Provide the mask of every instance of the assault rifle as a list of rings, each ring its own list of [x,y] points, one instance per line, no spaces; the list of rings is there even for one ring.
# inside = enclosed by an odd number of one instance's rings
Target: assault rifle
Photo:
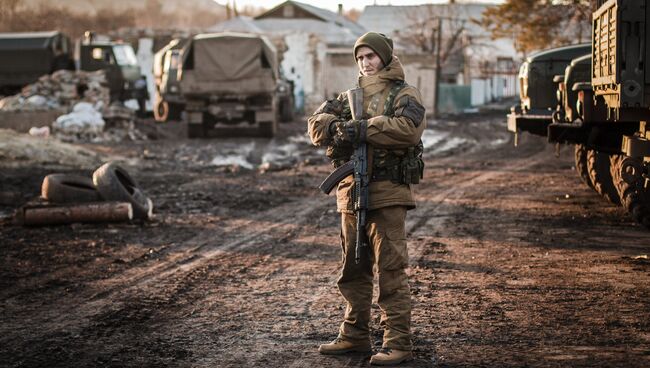
[[[354,174],[354,187],[353,191],[354,209],[357,219],[356,234],[355,257],[355,263],[359,264],[361,256],[361,249],[368,244],[365,231],[367,210],[368,210],[368,168],[367,145],[365,141],[355,143],[352,159],[338,168],[327,177],[319,187],[325,194],[329,194],[334,187],[342,180],[349,175]],[[353,119],[358,120],[362,120],[363,110],[363,88],[357,88],[346,91]]]

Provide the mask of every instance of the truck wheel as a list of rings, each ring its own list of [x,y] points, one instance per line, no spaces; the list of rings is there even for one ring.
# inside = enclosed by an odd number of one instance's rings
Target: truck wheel
[[[181,119],[181,115],[184,109],[183,104],[173,103],[168,103],[168,119],[171,120],[176,121],[180,121]]]
[[[41,195],[45,200],[54,203],[89,202],[102,201],[101,197],[95,187],[91,178],[78,175],[66,174],[50,174],[45,177],[42,183]]]
[[[621,203],[619,195],[614,185],[610,171],[610,159],[608,154],[599,152],[594,150],[588,150],[587,157],[587,164],[590,178],[594,189],[598,193],[611,203],[615,204],[619,204]]]
[[[165,122],[168,120],[170,112],[170,108],[168,102],[164,101],[157,101],[154,110],[154,115],[155,121],[160,122]]]
[[[128,202],[132,204],[134,218],[139,219],[148,219],[151,215],[152,205],[150,200],[144,194],[138,186],[134,179],[121,167],[114,162],[107,162],[98,168],[93,174],[93,182],[103,200],[112,201],[119,201]]]
[[[589,172],[587,162],[587,150],[584,145],[576,144],[575,147],[574,157],[576,170],[584,183],[591,188],[594,189],[594,187],[589,176]]]
[[[641,159],[622,156],[618,163],[618,168],[617,185],[621,193],[621,200],[623,205],[636,221],[642,224],[650,229],[650,189],[645,188],[645,184],[647,176],[647,168]]]
[[[187,134],[188,138],[201,138],[205,136],[204,128],[203,124],[187,124]]]
[[[622,195],[620,185],[621,176],[620,174],[621,162],[625,156],[621,155],[610,155],[610,172],[614,186],[618,193],[621,200],[621,204],[623,204]]]
[[[280,109],[281,113],[281,117],[280,117],[282,122],[291,122],[293,119],[293,104],[290,98],[286,98],[282,100],[281,108]]]
[[[276,132],[276,126],[275,122],[259,122],[258,132],[260,137],[270,138],[274,137],[274,136]]]

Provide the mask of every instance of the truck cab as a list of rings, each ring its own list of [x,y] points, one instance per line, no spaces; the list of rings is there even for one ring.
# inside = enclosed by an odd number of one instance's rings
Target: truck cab
[[[136,58],[135,53],[131,45],[123,43],[119,43],[107,41],[100,41],[86,40],[79,45],[78,52],[78,69],[87,71],[105,70],[108,83],[111,95],[111,100],[118,100],[122,101],[138,97],[139,90],[143,86],[138,86],[136,82],[142,77],[141,71]]]
[[[508,116],[508,130],[515,132],[525,131],[535,135],[546,136],[548,127],[551,123],[554,110],[557,105],[556,84],[554,76],[565,73],[565,69],[574,58],[590,53],[591,49],[591,44],[579,44],[541,51],[528,57],[521,65],[518,76],[520,87],[520,104],[512,107],[511,112]]]

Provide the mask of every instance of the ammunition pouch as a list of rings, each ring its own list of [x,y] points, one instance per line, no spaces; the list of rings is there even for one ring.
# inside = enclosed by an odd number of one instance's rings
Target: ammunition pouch
[[[423,175],[424,169],[424,163],[422,159],[423,145],[421,141],[416,146],[410,147],[404,150],[397,150],[375,149],[373,156],[373,164],[371,181],[378,181],[389,180],[396,184],[418,184]]]

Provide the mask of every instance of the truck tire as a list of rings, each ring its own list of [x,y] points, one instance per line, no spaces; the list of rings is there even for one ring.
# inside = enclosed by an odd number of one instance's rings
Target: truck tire
[[[277,128],[275,122],[259,122],[258,131],[260,137],[270,138],[274,137]]]
[[[168,120],[176,121],[180,121],[181,119],[181,115],[184,109],[184,105],[183,104],[175,103],[168,103],[168,117],[167,115]]]
[[[78,175],[66,174],[50,174],[45,177],[42,183],[41,196],[46,200],[50,202],[57,203],[90,202],[101,201],[102,199],[95,187],[91,178]]]
[[[621,201],[624,207],[632,216],[639,223],[650,229],[650,190],[644,187],[647,175],[647,169],[642,160],[637,158],[621,156],[621,159],[617,161],[618,174],[616,183],[621,195]]]
[[[608,154],[599,152],[594,150],[588,150],[587,155],[587,163],[589,174],[594,190],[608,201],[614,204],[619,204],[621,203],[619,195],[614,185],[610,171],[610,159]]]
[[[576,171],[577,171],[582,181],[590,188],[594,189],[594,187],[589,176],[589,172],[587,162],[587,150],[584,145],[576,144],[575,147],[574,155]]]
[[[621,163],[622,159],[626,156],[620,155],[610,155],[610,172],[614,186],[618,193],[621,200],[621,204],[623,204],[623,197],[621,191],[620,185],[621,175],[620,176]]]
[[[104,200],[111,201],[121,201],[131,203],[133,208],[133,215],[135,219],[146,219],[150,217],[152,209],[151,201],[144,194],[138,186],[134,179],[128,174],[126,170],[119,166],[114,162],[107,162],[98,168],[93,174],[92,180],[100,195]]]
[[[291,122],[293,119],[293,103],[291,99],[290,98],[286,98],[281,100],[280,113],[280,120],[283,122]]]
[[[170,108],[169,103],[163,100],[159,100],[161,101],[156,101],[156,103],[154,107],[154,117],[156,122],[166,122],[169,118],[170,112]]]
[[[187,134],[188,138],[201,138],[205,136],[205,132],[204,125],[202,124],[189,124],[188,122],[187,127]]]

